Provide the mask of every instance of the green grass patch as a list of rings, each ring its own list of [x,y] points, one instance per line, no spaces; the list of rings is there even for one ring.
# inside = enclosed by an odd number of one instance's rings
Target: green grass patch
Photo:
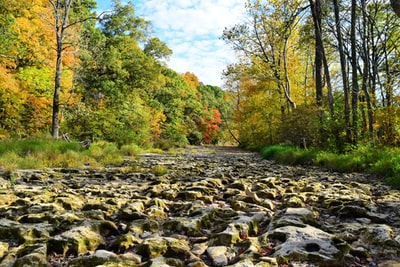
[[[262,156],[267,159],[272,159],[285,164],[290,164],[294,165],[303,164],[309,165],[315,157],[315,150],[303,150],[299,148],[290,146],[280,145],[274,145],[272,146],[264,147],[261,151]]]
[[[168,173],[168,168],[163,165],[158,165],[156,166],[152,168],[151,168],[150,172],[157,176],[162,176]]]
[[[264,147],[260,152],[263,158],[275,160],[278,162],[291,165],[306,164],[318,166],[332,171],[345,172],[364,172],[378,175],[386,178],[386,181],[392,186],[396,188],[400,188],[400,148],[375,148],[368,146],[360,146],[344,154],[338,154],[330,152],[310,149],[301,149],[296,147],[281,145],[274,145],[272,146]]]
[[[133,157],[143,150],[136,145],[124,145],[119,149],[116,144],[105,142],[98,142],[92,143],[89,149],[86,149],[77,142],[56,141],[51,139],[23,139],[21,140],[6,140],[0,141],[0,169],[6,171],[10,171],[18,169],[28,169],[61,168],[68,168],[99,167],[107,165],[121,165],[124,161],[124,157]]]

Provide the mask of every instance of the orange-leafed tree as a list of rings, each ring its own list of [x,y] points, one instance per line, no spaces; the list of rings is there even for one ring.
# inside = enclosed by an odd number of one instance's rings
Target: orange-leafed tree
[[[221,115],[219,111],[220,110],[214,109],[210,111],[209,110],[205,110],[205,114],[206,116],[203,120],[203,128],[202,130],[203,142],[207,144],[214,144],[218,143],[219,137],[218,129],[219,130],[220,129],[221,119]]]

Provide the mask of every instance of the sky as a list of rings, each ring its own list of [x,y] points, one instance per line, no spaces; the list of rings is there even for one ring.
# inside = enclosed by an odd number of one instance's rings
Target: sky
[[[230,27],[242,21],[244,17],[244,0],[131,0],[135,8],[136,15],[145,18],[151,22],[155,31],[154,36],[165,42],[169,48],[173,50],[173,54],[167,63],[169,67],[179,73],[192,72],[205,84],[223,87],[222,72],[228,64],[235,62],[235,56],[229,45],[222,40],[220,38],[225,27]],[[106,10],[110,8],[111,4],[111,0],[97,0],[99,10]]]

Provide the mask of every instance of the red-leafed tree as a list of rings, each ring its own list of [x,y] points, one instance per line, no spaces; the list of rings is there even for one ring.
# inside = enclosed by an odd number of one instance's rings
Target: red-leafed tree
[[[221,115],[218,109],[213,109],[211,112],[207,110],[205,111],[208,116],[204,119],[204,124],[203,122],[204,128],[202,133],[203,135],[203,142],[207,144],[214,144],[218,142],[218,138],[221,121]]]

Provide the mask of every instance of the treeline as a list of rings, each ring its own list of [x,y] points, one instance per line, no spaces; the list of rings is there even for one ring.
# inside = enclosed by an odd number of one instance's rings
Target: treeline
[[[63,133],[76,140],[92,139],[114,142],[120,145],[132,143],[142,146],[166,147],[205,143],[216,143],[224,139],[221,128],[223,115],[229,113],[230,103],[227,93],[216,86],[202,84],[194,73],[179,74],[166,66],[166,61],[172,52],[163,41],[153,36],[151,23],[136,15],[133,3],[124,4],[118,0],[113,1],[112,11],[99,14],[95,12],[96,4],[94,0],[72,1],[40,0],[30,1],[9,0],[0,2],[0,139],[9,138],[24,138],[53,133],[53,137],[60,138]],[[54,113],[57,118],[54,126]]]
[[[399,104],[400,62],[400,18],[396,17],[389,1],[377,0],[328,1],[316,0],[284,0],[270,1],[246,0],[247,20],[223,31],[223,38],[237,53],[239,63],[231,65],[225,71],[226,83],[235,97],[235,129],[242,146],[257,146],[282,143],[298,145],[304,147],[313,146],[338,152],[345,152],[361,144],[383,145],[396,146],[400,144],[400,115]]]

